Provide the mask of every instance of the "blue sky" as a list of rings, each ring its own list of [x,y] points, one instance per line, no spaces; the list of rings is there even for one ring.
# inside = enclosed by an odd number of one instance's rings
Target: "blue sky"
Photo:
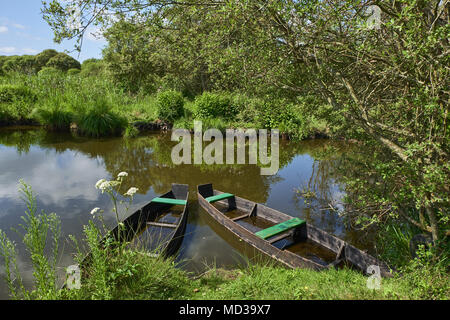
[[[41,0],[0,0],[0,55],[11,55],[36,54],[46,49],[54,49],[58,51],[72,51],[74,47],[74,41],[65,41],[59,44],[53,42],[53,32],[46,22],[43,20],[40,12],[41,8]],[[86,59],[91,58],[100,58],[102,48],[106,45],[106,41],[87,35],[84,40],[81,55],[77,52],[70,52],[69,54],[81,62]]]

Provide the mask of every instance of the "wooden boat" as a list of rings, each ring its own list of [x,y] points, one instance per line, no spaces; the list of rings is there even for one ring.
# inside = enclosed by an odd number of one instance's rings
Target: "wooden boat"
[[[345,265],[358,269],[366,274],[372,274],[373,270],[379,268],[381,277],[391,277],[392,273],[387,265],[359,249],[336,237],[303,221],[263,205],[236,196],[232,194],[214,190],[212,184],[198,185],[198,199],[201,206],[212,218],[236,237],[252,247],[256,253],[268,257],[289,268],[309,268],[318,270]]]
[[[154,236],[155,233],[151,234],[151,231],[156,231],[160,236],[163,229],[169,231],[162,237],[157,237],[151,245],[156,249],[155,252],[150,253],[151,257],[157,255],[165,258],[175,254],[181,245],[186,228],[188,215],[188,205],[189,189],[188,185],[182,184],[172,184],[171,190],[159,197],[155,198],[126,218],[123,222],[123,227],[117,226],[104,236],[100,243],[102,245],[111,237],[115,240],[121,242],[130,242],[146,235]],[[82,259],[80,268],[83,270],[89,265],[93,254],[89,253]],[[176,206],[181,208],[176,212],[171,209]],[[174,221],[165,221],[169,215]],[[61,288],[67,288],[66,280]]]
[[[167,257],[176,253],[181,244],[186,228],[188,213],[188,185],[182,184],[172,184],[171,190],[159,197],[155,198],[129,216],[124,220],[121,229],[118,225],[108,233],[102,240],[102,244],[110,237],[117,241],[124,242],[138,241],[139,238],[155,236],[151,244],[157,251],[157,254]],[[172,210],[174,206],[179,206],[177,214]],[[173,221],[167,221],[169,215]],[[142,241],[144,246],[150,243]],[[162,231],[167,231],[162,237]]]

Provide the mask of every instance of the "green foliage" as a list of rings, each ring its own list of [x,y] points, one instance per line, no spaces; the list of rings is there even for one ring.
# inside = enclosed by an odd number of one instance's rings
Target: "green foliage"
[[[56,50],[52,49],[47,49],[43,51],[35,56],[36,66],[38,71],[45,67],[49,60],[58,54],[58,53]]]
[[[399,275],[398,280],[405,284],[406,289],[412,297],[419,297],[432,300],[442,299],[448,300],[450,296],[450,284],[448,272],[449,265],[449,253],[448,248],[439,255],[433,252],[436,248],[427,249],[422,246],[417,252],[418,256],[400,269],[401,275]]]
[[[37,68],[36,64],[35,57],[30,55],[25,55],[23,56],[12,56],[7,59],[3,64],[2,68],[4,73],[13,73],[15,72],[25,74],[33,74],[37,72]]]
[[[80,74],[81,70],[80,72],[80,69],[79,69],[71,68],[73,69],[69,69],[67,72],[68,75],[71,76],[75,76],[79,74]]]
[[[384,225],[383,230],[380,230],[378,243],[380,244],[381,248],[380,248],[382,255],[383,260],[387,262],[390,265],[397,267],[403,266],[408,263],[409,263],[412,258],[409,247],[410,241],[413,235],[413,233],[417,231],[410,226],[406,224],[395,225],[391,223]]]
[[[106,65],[103,60],[91,59],[87,59],[82,63],[81,70],[81,75],[87,77],[94,77],[105,76],[106,69]]]
[[[39,76],[42,77],[55,77],[61,74],[62,71],[54,67],[43,67],[38,73]]]
[[[33,103],[36,102],[37,98],[36,94],[29,88],[23,85],[0,85],[0,103],[12,103],[16,102],[21,101],[29,103]]]
[[[124,137],[128,138],[133,137],[135,137],[139,135],[139,131],[136,127],[132,125],[128,125],[125,130]]]
[[[48,128],[52,130],[69,130],[72,121],[74,117],[73,113],[67,110],[66,109],[60,97],[56,96],[48,99],[44,105],[34,109],[32,113],[32,117],[37,119],[40,123],[44,125]]]
[[[58,54],[49,59],[45,66],[48,67],[52,67],[65,72],[69,70],[70,69],[81,69],[81,65],[77,60],[70,56],[64,53],[58,53]]]
[[[181,93],[173,90],[170,90],[159,93],[157,96],[156,102],[157,110],[157,115],[160,120],[167,121],[171,122],[184,116],[184,99]]]
[[[412,224],[432,233],[434,240],[439,240],[450,228],[448,186],[450,172],[449,161],[448,95],[449,79],[448,7],[446,2],[436,0],[414,1],[378,1],[381,12],[380,25],[368,27],[367,16],[370,2],[357,0],[334,2],[312,1],[306,2],[274,0],[262,7],[258,0],[241,1],[233,0],[211,6],[199,2],[187,7],[179,3],[162,7],[150,15],[147,7],[138,6],[132,1],[100,1],[86,1],[81,13],[85,21],[109,27],[111,21],[94,15],[96,6],[103,5],[110,13],[125,10],[130,14],[146,18],[114,22],[106,35],[109,45],[105,52],[105,58],[111,66],[114,79],[126,88],[136,92],[155,83],[155,79],[166,79],[170,85],[182,86],[196,93],[212,90],[244,91],[251,96],[268,97],[257,120],[263,127],[278,127],[283,131],[303,135],[311,130],[310,121],[313,113],[314,126],[325,127],[316,117],[334,126],[329,132],[345,137],[357,138],[374,148],[370,169],[385,181],[376,181],[387,186],[387,180],[395,181],[395,192],[387,192],[381,188],[361,194],[360,208],[374,208],[399,222],[398,207]],[[43,6],[44,19],[54,28],[56,40],[77,36],[75,31],[68,31],[66,27],[70,17],[66,9],[76,4],[75,0],[53,2]],[[228,120],[237,114],[221,114],[219,110],[227,112],[225,99],[204,98],[195,115],[200,118],[224,117]],[[278,109],[270,109],[273,100],[284,98],[296,104],[299,97],[314,97],[315,102],[305,110],[317,108],[317,112],[306,114],[283,105],[275,105]],[[372,222],[381,222],[380,214],[374,216],[361,210],[360,219],[369,216]],[[365,181],[353,179],[355,189],[364,190]],[[424,212],[425,218],[417,222],[416,211]]]
[[[36,94],[29,88],[25,86],[21,85],[7,85],[0,85],[0,121],[11,121],[13,122],[22,120],[26,120],[30,118],[30,114],[37,99]]]
[[[218,93],[204,92],[203,94],[195,98],[195,116],[200,119],[216,118],[218,117],[229,120],[234,119],[239,111],[239,107],[237,104],[233,104],[230,95],[222,93]]]
[[[31,187],[21,180],[20,192],[23,200],[27,206],[27,210],[22,218],[24,223],[21,226],[24,232],[22,239],[29,254],[34,272],[33,275],[35,288],[31,291],[25,289],[17,265],[16,259],[17,259],[15,246],[11,241],[7,239],[4,233],[0,231],[0,253],[5,259],[6,279],[12,298],[17,299],[55,299],[59,298],[57,284],[57,265],[59,253],[59,240],[61,233],[59,218],[54,214],[49,215],[44,212],[37,214],[36,199],[32,191]],[[49,257],[46,256],[50,252]]]
[[[109,102],[104,98],[98,97],[86,110],[77,116],[76,122],[81,133],[93,137],[97,137],[120,134],[127,125],[127,120],[111,110],[112,109]]]

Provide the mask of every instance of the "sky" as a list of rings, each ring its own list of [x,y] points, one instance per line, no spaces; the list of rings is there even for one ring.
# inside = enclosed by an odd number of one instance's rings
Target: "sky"
[[[61,44],[53,43],[53,33],[49,25],[43,19],[40,12],[42,5],[40,0],[0,0],[0,55],[22,55],[27,54],[34,55],[46,49],[54,49],[61,52],[66,51],[73,51],[74,47],[74,41],[63,41]],[[72,56],[81,62],[90,58],[101,58],[101,50],[106,44],[105,39],[98,39],[88,34],[84,39],[81,53],[75,52],[67,52]]]

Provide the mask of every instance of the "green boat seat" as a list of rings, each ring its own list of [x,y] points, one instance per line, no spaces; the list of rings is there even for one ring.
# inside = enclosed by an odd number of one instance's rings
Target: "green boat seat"
[[[304,224],[307,222],[298,218],[294,218],[292,219],[291,219],[273,226],[262,230],[255,233],[254,234],[263,239],[266,239],[281,233],[288,230]]]
[[[209,197],[208,196],[205,200],[210,203],[211,203],[225,199],[229,198],[234,197],[234,195],[229,193],[223,193],[221,194]]]
[[[166,204],[179,205],[186,205],[187,203],[187,201],[185,200],[170,198],[162,198],[158,197],[151,200],[151,202]]]

